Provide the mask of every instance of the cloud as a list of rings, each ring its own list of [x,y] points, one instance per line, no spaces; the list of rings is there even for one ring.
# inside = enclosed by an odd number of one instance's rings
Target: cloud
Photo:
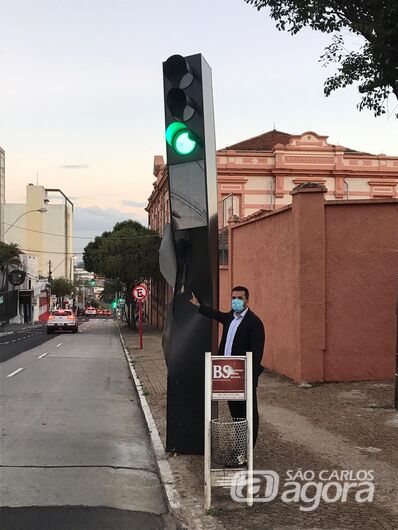
[[[111,231],[114,225],[118,222],[130,219],[136,220],[147,227],[147,217],[144,215],[139,215],[127,213],[112,207],[108,208],[92,207],[76,207],[74,210],[74,235],[78,237],[74,241],[74,252],[78,253],[82,252],[90,239],[79,239],[79,237],[89,238],[93,239],[97,236],[101,235],[104,231]]]
[[[74,225],[75,231],[91,231],[93,230],[101,233],[106,230],[111,230],[116,223],[124,220],[133,219],[146,224],[146,216],[127,213],[112,207],[107,208],[93,207],[76,207],[74,211]]]
[[[62,165],[58,166],[59,168],[68,169],[85,169],[90,167],[90,165],[88,164],[65,164],[67,165]]]
[[[142,208],[146,207],[147,206],[147,202],[143,202],[130,200],[124,200],[120,201],[121,205],[125,207]]]

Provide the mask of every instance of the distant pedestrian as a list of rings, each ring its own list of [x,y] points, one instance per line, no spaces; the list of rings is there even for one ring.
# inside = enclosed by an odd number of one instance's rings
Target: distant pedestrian
[[[247,288],[242,286],[237,286],[233,288],[231,295],[231,311],[227,312],[221,312],[200,303],[193,292],[190,302],[197,307],[200,313],[223,324],[223,331],[218,353],[225,356],[244,355],[250,350],[253,355],[253,442],[256,443],[259,425],[259,419],[256,393],[258,382],[258,378],[264,369],[261,364],[263,354],[265,339],[265,335],[264,326],[260,318],[251,311],[249,307],[249,292]],[[230,413],[233,418],[246,418],[246,401],[228,401]]]

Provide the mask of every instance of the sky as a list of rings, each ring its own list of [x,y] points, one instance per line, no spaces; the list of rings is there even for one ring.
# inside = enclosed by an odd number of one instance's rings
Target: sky
[[[0,0],[0,144],[6,152],[6,202],[24,202],[26,184],[30,182],[61,189],[75,204],[75,234],[80,237],[91,237],[111,228],[116,221],[132,218],[147,224],[147,215],[144,209],[153,187],[153,156],[165,153],[162,81],[162,62],[175,53],[183,55],[202,53],[212,68],[213,76],[217,147],[221,148],[275,128],[282,131],[297,134],[310,130],[329,137],[329,142],[376,154],[398,155],[397,121],[392,113],[397,102],[392,100],[389,115],[375,118],[370,111],[359,112],[356,107],[359,97],[355,87],[340,90],[326,99],[323,95],[323,83],[334,67],[325,68],[318,62],[323,49],[330,41],[330,36],[306,30],[293,37],[277,30],[265,11],[257,11],[242,0],[29,0]],[[353,47],[361,45],[358,37],[348,36],[348,44]],[[75,250],[81,252],[87,241],[76,239]]]

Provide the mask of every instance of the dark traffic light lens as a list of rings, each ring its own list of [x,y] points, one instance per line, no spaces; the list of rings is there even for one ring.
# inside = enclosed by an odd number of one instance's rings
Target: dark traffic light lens
[[[167,96],[167,103],[170,110],[174,118],[184,122],[190,120],[195,113],[194,103],[190,99],[180,88],[172,88],[169,92]]]
[[[179,88],[184,89],[191,85],[193,81],[194,77],[190,71],[187,63],[185,59],[180,55],[174,55],[169,57],[164,64],[164,72],[166,76],[170,82],[173,86]]]

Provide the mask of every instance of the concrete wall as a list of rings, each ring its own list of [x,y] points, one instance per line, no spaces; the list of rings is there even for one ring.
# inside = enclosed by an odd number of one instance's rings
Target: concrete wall
[[[228,267],[224,266],[220,266],[219,271],[219,307],[220,311],[225,311],[225,312],[230,310],[231,299],[230,295],[229,286],[230,284],[229,271]]]
[[[327,380],[345,380],[350,378],[347,374],[354,374],[356,379],[385,379],[392,378],[395,361],[394,357],[396,334],[395,311],[398,292],[398,201],[395,203],[331,204],[326,207],[326,235],[327,239],[326,258],[326,289],[327,317],[326,340],[328,347],[326,352],[325,375]]]
[[[398,200],[380,200],[325,202],[324,196],[326,189],[317,185],[313,187],[299,187],[292,192],[292,205],[231,228],[229,246],[229,272],[222,271],[220,301],[227,300],[233,284],[247,285],[251,293],[250,302],[252,309],[263,319],[266,329],[264,365],[297,381],[316,381],[385,380],[393,378],[395,357],[395,306],[398,293]]]
[[[292,211],[289,207],[255,221],[234,227],[231,231],[232,240],[230,244],[230,264],[232,268],[231,285],[227,286],[228,293],[222,293],[222,297],[227,295],[234,284],[246,285],[250,293],[250,308],[263,320],[266,330],[266,343],[263,364],[269,368],[295,379],[299,378],[299,364],[297,340],[297,271],[294,266],[293,223]]]

